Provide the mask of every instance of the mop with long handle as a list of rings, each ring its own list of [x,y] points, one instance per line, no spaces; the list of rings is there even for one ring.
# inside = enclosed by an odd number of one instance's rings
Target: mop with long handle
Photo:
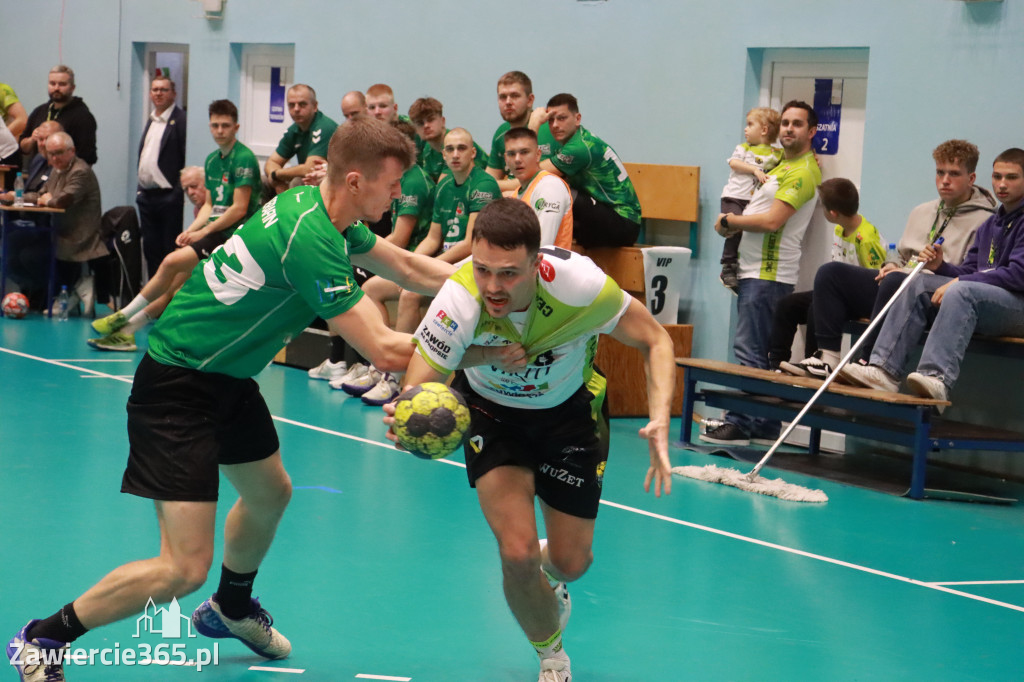
[[[815,502],[826,502],[828,498],[823,491],[811,489],[786,482],[781,479],[765,479],[758,474],[822,394],[834,381],[843,367],[850,361],[871,333],[881,322],[891,307],[925,266],[925,262],[917,261],[916,265],[893,295],[871,322],[860,337],[829,375],[807,403],[789,424],[762,458],[748,475],[731,468],[722,468],[714,465],[674,467],[671,471],[691,478],[728,485],[744,490],[792,501]],[[942,244],[941,236],[935,243]]]

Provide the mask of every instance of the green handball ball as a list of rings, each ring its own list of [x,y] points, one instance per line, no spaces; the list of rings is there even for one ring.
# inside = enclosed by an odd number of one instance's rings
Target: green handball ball
[[[437,382],[427,382],[406,390],[397,398],[393,429],[403,447],[418,457],[425,459],[438,459],[450,455],[461,445],[470,424],[470,412],[463,397],[445,385]]]

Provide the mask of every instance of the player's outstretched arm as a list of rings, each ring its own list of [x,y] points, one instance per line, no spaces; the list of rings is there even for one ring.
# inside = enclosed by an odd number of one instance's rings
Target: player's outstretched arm
[[[668,437],[672,399],[676,373],[673,344],[667,332],[654,318],[639,300],[631,299],[629,306],[610,336],[621,342],[640,350],[644,358],[649,408],[649,423],[638,432],[649,443],[650,466],[645,478],[644,489],[649,492],[653,480],[655,496],[660,496],[662,488],[667,495],[671,492],[671,467],[668,456]]]
[[[403,288],[419,293],[432,296],[436,294],[446,279],[454,273],[455,268],[450,264],[431,257],[409,252],[394,245],[383,239],[378,239],[371,250],[362,254],[353,254],[351,258],[352,263],[399,284]]]
[[[409,362],[405,377],[405,384],[402,391],[425,382],[437,382],[442,383],[446,382],[448,374],[439,371],[426,362],[418,352],[413,352]],[[386,437],[398,446],[397,437],[392,430],[391,427],[394,422],[395,404],[391,402],[382,406],[385,413],[383,420],[388,429]]]
[[[380,371],[399,372],[405,369],[414,350],[410,335],[396,332],[387,327],[374,303],[368,297],[362,296],[357,303],[344,313],[331,318],[327,321],[330,331],[341,336]]]

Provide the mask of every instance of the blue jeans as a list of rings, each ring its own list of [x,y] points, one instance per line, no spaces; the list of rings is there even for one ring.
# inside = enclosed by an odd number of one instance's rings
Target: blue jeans
[[[733,348],[736,359],[741,365],[763,369],[769,369],[768,353],[770,349],[774,315],[778,302],[794,291],[794,285],[759,279],[746,278],[739,281],[737,311],[737,322]],[[728,412],[725,416],[726,421],[736,425],[747,435],[760,438],[776,438],[780,430],[779,421],[751,417],[742,413]]]
[[[929,320],[934,320],[918,366],[919,373],[941,379],[948,390],[952,389],[958,379],[961,361],[974,332],[986,335],[1024,335],[1024,296],[993,285],[967,281],[958,281],[947,289],[940,305],[936,308],[931,302],[933,292],[952,279],[947,277],[921,274],[893,305],[883,323],[870,358],[870,363],[881,367],[892,376],[901,378],[904,374],[907,358],[921,337]]]

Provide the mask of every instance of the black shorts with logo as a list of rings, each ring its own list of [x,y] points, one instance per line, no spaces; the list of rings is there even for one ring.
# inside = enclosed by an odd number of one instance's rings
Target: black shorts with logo
[[[127,406],[130,452],[121,487],[122,492],[163,501],[214,501],[218,500],[219,466],[264,460],[279,450],[279,442],[270,413],[255,381],[162,364],[145,354],[137,369]]]
[[[217,247],[226,242],[229,237],[226,231],[219,231],[210,234],[203,238],[191,244],[190,245],[196,254],[199,260],[207,259]]]
[[[470,486],[475,487],[476,480],[493,469],[502,466],[521,466],[533,471],[537,496],[554,509],[573,516],[590,519],[596,518],[602,489],[604,471],[609,449],[606,429],[602,429],[600,438],[591,410],[592,395],[584,385],[565,402],[553,408],[537,409],[522,409],[503,406],[486,399],[473,390],[462,372],[457,372],[452,386],[465,397],[471,412],[471,424],[464,449]]]

